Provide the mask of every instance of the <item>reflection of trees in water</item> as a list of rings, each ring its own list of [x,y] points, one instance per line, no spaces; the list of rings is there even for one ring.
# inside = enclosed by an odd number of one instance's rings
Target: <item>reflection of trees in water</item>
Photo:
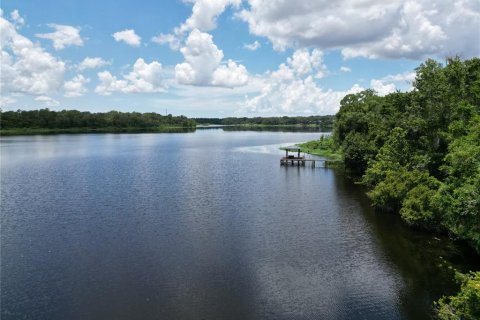
[[[367,227],[371,228],[371,234],[375,236],[376,241],[384,255],[388,256],[388,260],[394,263],[393,268],[400,274],[404,284],[399,295],[405,313],[412,319],[421,319],[428,318],[434,301],[438,300],[441,296],[455,293],[458,289],[458,285],[455,281],[452,270],[447,267],[451,266],[462,272],[477,269],[480,264],[480,257],[465,243],[451,240],[446,235],[435,235],[431,233],[413,229],[405,224],[397,214],[375,211],[365,193],[365,188],[354,184],[339,172],[334,180],[336,190],[341,194],[347,194],[358,201],[361,208],[362,215]]]
[[[225,131],[254,131],[277,132],[331,132],[327,129],[323,130],[322,128],[318,127],[305,127],[285,126],[225,126],[221,128]]]

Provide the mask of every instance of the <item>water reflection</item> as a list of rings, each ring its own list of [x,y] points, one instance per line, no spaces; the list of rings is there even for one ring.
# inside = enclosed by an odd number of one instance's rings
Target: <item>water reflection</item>
[[[373,212],[361,189],[345,180],[341,173],[326,168],[280,167],[278,161],[283,154],[276,146],[318,138],[319,133],[199,130],[192,134],[73,135],[34,137],[11,137],[0,143],[2,188],[1,279],[2,319],[34,318],[39,319],[344,319],[422,319],[427,316],[432,301],[452,288],[449,276],[438,264],[440,254],[449,263],[462,262],[460,267],[478,264],[478,260],[462,254],[454,243],[406,228],[394,217]]]
[[[225,131],[252,131],[263,132],[261,131],[268,132],[326,132],[324,133],[331,131],[327,128],[311,127],[307,127],[297,126],[299,127],[291,126],[261,126],[257,127],[239,126],[225,126],[221,128]]]

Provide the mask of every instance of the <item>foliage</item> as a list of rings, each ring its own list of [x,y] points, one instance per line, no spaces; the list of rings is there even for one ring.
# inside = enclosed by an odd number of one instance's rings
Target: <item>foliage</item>
[[[368,166],[362,179],[363,184],[373,187],[374,186],[386,178],[387,172],[399,170],[402,166],[406,165],[410,155],[412,154],[408,143],[406,139],[406,131],[401,128],[396,127],[392,131],[387,141],[379,150],[375,157],[374,161],[370,162],[370,166]]]
[[[319,127],[323,131],[327,131],[332,130],[333,126],[334,116],[326,115],[328,116],[290,117],[285,116],[281,117],[252,117],[254,118],[241,117],[213,118],[196,118],[195,121],[199,124],[231,125],[250,126],[310,126]]]
[[[407,192],[401,204],[400,215],[406,222],[412,225],[419,226],[430,229],[434,229],[438,230],[443,229],[438,211],[437,203],[434,201],[434,197],[441,183],[435,178],[422,171],[416,178],[415,186]],[[412,174],[416,174],[414,170]]]
[[[417,68],[412,92],[396,92],[383,97],[377,96],[374,91],[368,90],[355,94],[347,95],[341,102],[341,107],[336,117],[333,136],[336,146],[343,152],[345,169],[361,183],[367,186],[374,206],[383,210],[398,212],[407,223],[424,228],[447,231],[453,235],[468,240],[479,253],[480,251],[480,58],[462,60],[457,57],[447,59],[445,66],[433,60],[427,60]]]
[[[441,167],[447,174],[444,185],[438,191],[436,198],[444,215],[446,224],[452,232],[458,236],[468,238],[476,248],[480,248],[480,115],[476,115],[465,127],[465,135],[455,137],[449,147],[449,152],[445,158],[445,165]]]
[[[461,284],[460,292],[456,296],[442,297],[436,304],[437,313],[440,320],[471,320],[480,319],[480,272],[471,272],[470,274],[466,274],[457,273],[456,278]]]
[[[302,148],[302,151],[311,154],[328,157],[333,160],[340,160],[342,156],[336,148],[332,136],[321,136],[318,140],[314,140],[303,143],[298,145]]]
[[[39,109],[41,110],[24,111],[20,110],[14,111],[0,112],[0,126],[2,130],[16,128],[26,128],[33,129],[37,128],[46,129],[60,129],[83,128],[99,129],[104,128],[139,128],[148,128],[153,129],[161,127],[195,127],[195,121],[189,119],[184,116],[161,115],[156,113],[137,113],[139,112],[124,113],[116,111],[112,111],[104,113],[98,113],[82,112],[75,110],[52,111],[48,109]]]
[[[480,253],[480,58],[462,60],[456,57],[447,59],[445,66],[433,60],[427,60],[417,68],[412,92],[396,92],[380,98],[371,90],[349,95],[342,100],[340,110],[336,116],[333,135],[336,147],[343,151],[345,168],[351,175],[369,188],[368,194],[374,206],[383,210],[398,212],[407,223],[418,227],[436,230],[445,230],[452,235],[467,241]],[[459,276],[462,282],[461,290],[458,295],[441,299],[437,304],[438,316],[442,319],[480,319],[480,272]]]
[[[344,161],[346,168],[348,168],[351,174],[355,176],[360,176],[364,171],[370,161],[374,156],[376,151],[374,145],[364,134],[354,131],[347,134],[344,141],[343,147]]]

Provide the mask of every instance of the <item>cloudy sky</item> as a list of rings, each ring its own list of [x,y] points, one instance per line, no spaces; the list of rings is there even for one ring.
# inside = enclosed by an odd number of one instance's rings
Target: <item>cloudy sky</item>
[[[72,109],[104,112],[111,110],[168,113],[199,117],[334,114],[338,109],[339,101],[345,94],[371,88],[383,95],[396,90],[409,90],[414,76],[413,71],[423,60],[429,57],[442,61],[448,56],[459,54],[463,59],[480,55],[480,0],[419,0],[415,1],[351,0],[174,0],[166,1],[146,0],[138,1],[116,0],[37,0],[33,1],[3,0],[1,6],[1,105],[4,110],[47,108],[55,110]]]

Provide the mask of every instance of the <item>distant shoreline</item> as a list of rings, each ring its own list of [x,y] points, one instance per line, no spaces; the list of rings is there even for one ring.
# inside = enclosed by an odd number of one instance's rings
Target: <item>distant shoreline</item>
[[[20,128],[0,129],[0,136],[34,135],[39,135],[46,134],[44,135],[57,134],[73,134],[96,133],[169,133],[194,132],[196,127],[171,127],[149,128],[115,128],[110,127],[106,128],[38,128]]]
[[[115,111],[93,113],[88,111],[68,110],[54,111],[47,109],[34,110],[0,111],[0,135],[8,136],[15,135],[25,135],[71,133],[110,133],[167,132],[191,132],[197,129],[230,128],[238,128],[242,130],[259,130],[271,128],[280,129],[304,129],[324,131],[331,131],[333,127],[334,116],[282,117],[259,117],[249,118],[245,117],[239,118],[234,117],[222,118],[189,118],[182,116],[163,115],[156,113],[121,112]]]
[[[236,129],[243,130],[256,130],[261,131],[271,129],[276,129],[273,131],[277,131],[283,129],[296,131],[295,129],[300,130],[304,129],[310,131],[314,131],[318,128],[318,132],[331,132],[329,131],[323,131],[321,127],[310,125],[301,125],[297,124],[293,125],[264,125],[260,124],[218,125],[203,125],[201,124],[194,127],[171,126],[150,128],[140,128],[132,127],[120,128],[116,127],[96,128],[22,128],[16,128],[0,129],[0,136],[40,135],[67,134],[107,133],[182,133],[195,132],[198,128],[199,130],[210,129],[223,129],[233,131]]]

